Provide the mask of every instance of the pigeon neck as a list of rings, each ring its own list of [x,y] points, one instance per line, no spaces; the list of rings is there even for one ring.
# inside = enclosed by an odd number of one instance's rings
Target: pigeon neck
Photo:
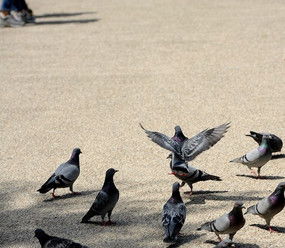
[[[239,218],[239,217],[243,218],[243,216],[242,209],[239,207],[234,207],[230,213],[230,215],[233,215]]]
[[[278,186],[272,194],[273,195],[284,198],[284,188],[279,187]]]
[[[184,135],[182,131],[176,131],[174,136],[173,139],[178,142],[182,142],[187,139]]]
[[[183,201],[180,194],[179,190],[175,190],[177,191],[173,191],[172,194],[171,198],[175,200],[177,202],[183,202]]]
[[[111,176],[106,176],[105,179],[103,186],[103,188],[110,187],[115,188],[114,180],[113,179],[113,175]]]
[[[79,166],[79,154],[72,154],[70,158],[67,162],[68,163],[73,164]]]

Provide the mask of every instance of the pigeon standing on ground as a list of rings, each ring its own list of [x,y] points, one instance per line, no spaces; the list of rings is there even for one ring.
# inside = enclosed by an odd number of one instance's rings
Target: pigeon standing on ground
[[[177,237],[185,221],[186,217],[186,207],[180,195],[180,194],[179,190],[180,186],[178,182],[177,182],[173,184],[172,190],[172,194],[171,198],[167,201],[163,208],[163,213],[162,222],[164,229],[165,233],[163,241],[168,243],[175,242],[177,241]]]
[[[65,163],[61,164],[46,182],[42,185],[40,189],[36,190],[42,193],[46,193],[52,189],[53,189],[52,195],[55,199],[55,189],[58,188],[62,188],[69,187],[71,192],[75,194],[77,193],[73,191],[73,185],[75,181],[78,177],[80,173],[79,158],[80,153],[82,153],[80,149],[79,148],[75,148],[72,153],[70,159]]]
[[[252,206],[248,208],[245,214],[250,213],[254,215],[258,215],[263,218],[264,218],[268,227],[270,232],[274,232],[270,225],[270,223],[273,217],[281,211],[282,211],[285,205],[284,191],[285,189],[285,182],[280,182],[277,186],[275,190],[272,194],[267,197],[266,197],[261,200],[255,205]]]
[[[111,168],[106,171],[106,173],[105,180],[102,188],[96,197],[96,198],[90,209],[82,219],[81,223],[92,223],[89,219],[96,215],[100,215],[102,219],[102,225],[108,225],[115,224],[115,222],[111,222],[111,215],[114,208],[119,199],[119,192],[114,183],[113,178],[114,174],[119,171],[112,168]],[[108,213],[108,222],[104,222],[104,218],[107,213]]]
[[[245,224],[245,220],[242,213],[243,203],[241,202],[236,202],[233,207],[232,211],[227,214],[225,214],[217,219],[213,221],[205,223],[199,228],[196,230],[206,230],[211,232],[215,232],[220,242],[222,241],[222,240],[219,235],[220,234],[229,234],[229,239],[232,240],[237,231],[241,229],[244,225]]]
[[[78,243],[73,242],[72,240],[61,238],[55,236],[51,236],[47,234],[41,229],[36,229],[35,232],[35,237],[38,238],[42,248],[89,248],[86,246],[84,246]]]
[[[262,141],[259,147],[255,149],[240,157],[230,161],[230,162],[241,163],[248,166],[249,170],[253,167],[257,167],[257,176],[259,179],[260,175],[261,167],[267,163],[271,158],[272,157],[272,153],[271,148],[269,144],[269,139],[270,141],[271,137],[272,136],[264,135],[262,139]],[[252,173],[256,174],[253,170]]]
[[[264,135],[270,136],[271,137],[268,141],[269,145],[271,148],[272,152],[280,152],[283,146],[283,143],[281,139],[275,135],[274,134],[266,133],[260,133],[252,131],[250,131],[250,134],[245,135],[251,137],[260,145],[262,143],[262,139]]]
[[[169,158],[171,158],[170,165],[171,171],[170,175],[171,174],[175,175],[178,179],[182,180],[182,182],[181,187],[185,185],[186,182],[190,188],[191,189],[190,194],[192,194],[193,188],[193,184],[197,182],[204,181],[212,180],[215,181],[222,181],[220,177],[212,175],[209,174],[193,167],[188,165],[188,163],[180,158],[179,156],[174,153],[173,152]]]
[[[171,138],[161,133],[147,130],[140,124],[141,127],[152,141],[165,149],[166,149],[179,155],[183,160],[188,161],[192,160],[202,152],[207,150],[218,142],[224,135],[226,133],[230,123],[226,123],[211,129],[206,129],[189,139],[184,135],[180,126],[175,126],[175,135]]]

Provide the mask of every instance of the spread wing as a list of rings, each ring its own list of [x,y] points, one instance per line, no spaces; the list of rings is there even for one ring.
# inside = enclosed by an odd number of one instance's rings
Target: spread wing
[[[144,130],[147,135],[153,142],[157,144],[163,148],[175,153],[180,154],[180,146],[177,142],[173,140],[169,137],[164,134],[147,130],[140,124],[141,128]]]
[[[226,133],[230,123],[226,123],[211,129],[207,129],[203,131],[191,138],[185,141],[182,147],[182,155],[185,160],[190,161],[192,160],[198,155],[204,151],[207,150],[218,142],[224,135]]]

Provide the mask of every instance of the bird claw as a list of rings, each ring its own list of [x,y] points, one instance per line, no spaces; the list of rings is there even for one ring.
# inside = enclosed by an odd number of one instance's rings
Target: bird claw
[[[279,232],[275,230],[270,227],[269,228],[270,233],[276,233]]]
[[[58,196],[53,193],[51,193],[52,197],[55,198],[59,198],[59,196]]]

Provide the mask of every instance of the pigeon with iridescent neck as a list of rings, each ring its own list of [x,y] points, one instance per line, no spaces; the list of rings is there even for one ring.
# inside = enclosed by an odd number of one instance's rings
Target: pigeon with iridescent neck
[[[163,208],[162,218],[162,222],[165,233],[163,241],[167,243],[169,243],[176,242],[178,238],[179,233],[185,221],[186,217],[186,208],[185,204],[184,204],[179,191],[180,186],[178,182],[177,182],[173,184],[172,189],[172,194],[170,198],[165,204]]]
[[[217,219],[213,221],[207,222],[204,224],[199,228],[196,230],[206,230],[212,232],[214,232],[217,236],[219,241],[221,242],[222,240],[219,235],[222,234],[229,234],[229,239],[232,241],[235,234],[244,226],[245,222],[242,211],[243,206],[243,202],[236,202],[234,205],[233,209],[229,213],[225,214]]]
[[[78,177],[80,173],[79,159],[79,155],[82,153],[80,149],[79,148],[75,148],[72,153],[70,159],[66,162],[60,165],[59,166],[47,181],[42,185],[40,189],[36,190],[43,194],[46,193],[52,189],[53,189],[52,195],[55,199],[55,189],[58,188],[62,188],[69,187],[71,192],[75,194],[77,194],[78,193],[73,191],[73,185],[75,181]]]
[[[260,145],[262,143],[262,139],[264,135],[270,136],[271,137],[268,141],[269,144],[273,153],[276,152],[280,152],[283,146],[283,143],[281,139],[277,136],[273,134],[267,133],[260,133],[252,131],[250,131],[250,134],[245,135],[251,137]]]
[[[253,167],[257,167],[257,176],[259,179],[260,175],[261,167],[265,165],[271,158],[272,156],[272,152],[271,148],[269,144],[269,140],[271,139],[271,135],[264,135],[261,142],[260,146],[253,150],[240,157],[230,161],[231,162],[237,163],[241,163],[245,165],[250,169]],[[253,170],[252,172],[256,174]]]
[[[177,154],[173,153],[167,158],[171,158],[170,164],[170,168],[172,172],[169,174],[172,174],[182,181],[181,187],[185,185],[186,182],[190,188],[191,192],[184,192],[190,195],[192,194],[193,190],[193,184],[198,182],[211,180],[216,181],[222,181],[220,177],[212,175],[188,165],[188,163],[180,158]]]
[[[46,233],[41,229],[36,229],[35,232],[35,236],[39,241],[42,248],[88,248],[88,247],[75,242],[71,240],[54,236],[51,236]]]
[[[218,142],[224,135],[226,133],[230,123],[226,123],[217,127],[209,129],[206,129],[189,139],[184,135],[180,126],[175,126],[175,135],[171,138],[164,134],[147,130],[140,124],[141,127],[152,141],[157,144],[163,148],[175,153],[182,159],[186,161],[191,161],[202,152],[207,150]]]
[[[267,197],[266,197],[261,200],[255,205],[252,206],[248,208],[245,214],[250,213],[254,215],[258,215],[265,220],[270,232],[274,232],[270,225],[270,223],[273,217],[281,211],[282,211],[285,205],[284,191],[285,189],[285,182],[283,182],[278,184],[275,190],[272,194]]]

